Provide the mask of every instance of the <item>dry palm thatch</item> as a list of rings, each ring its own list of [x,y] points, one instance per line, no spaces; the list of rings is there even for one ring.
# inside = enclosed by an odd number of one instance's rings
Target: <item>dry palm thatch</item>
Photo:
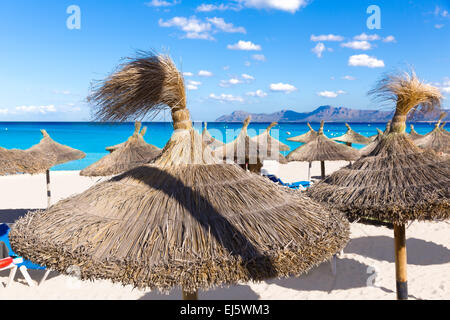
[[[277,151],[272,152],[273,150],[265,148],[268,146],[256,142],[248,136],[247,130],[252,117],[248,116],[244,123],[241,131],[235,140],[221,147],[214,150],[214,155],[218,158],[227,161],[233,161],[242,167],[247,168],[253,172],[258,173],[262,167],[264,160],[275,160],[281,163],[287,163],[286,158]]]
[[[386,134],[390,133],[391,129],[392,120],[389,120],[386,125],[385,131],[382,133]]]
[[[223,146],[224,144],[224,143],[214,138],[209,132],[207,128],[207,124],[205,121],[204,131],[203,129],[202,136],[204,143],[212,149],[214,150],[215,149]]]
[[[444,132],[445,130],[440,127],[442,119],[447,115],[442,113],[440,118],[435,127],[433,131],[429,133],[425,136],[419,139],[415,140],[416,145],[420,147],[420,148],[431,149],[439,153],[450,154],[450,138],[448,133]]]
[[[385,134],[384,132],[377,128],[377,135],[374,136],[375,138],[372,142],[360,150],[360,154],[363,155],[367,155],[371,153],[376,147],[377,145]]]
[[[325,202],[346,212],[351,219],[368,218],[391,222],[395,224],[403,224],[411,220],[429,220],[450,218],[450,208],[448,198],[450,194],[450,163],[439,157],[433,152],[421,150],[405,134],[407,112],[423,104],[426,109],[439,105],[441,94],[436,88],[420,82],[415,75],[406,74],[402,76],[390,76],[383,80],[374,93],[381,97],[385,94],[391,99],[397,95],[397,108],[393,120],[390,133],[380,137],[378,142],[370,153],[365,155],[351,166],[339,170],[309,190],[310,196],[317,200]]]
[[[360,157],[359,151],[343,144],[338,143],[326,137],[323,131],[324,126],[324,122],[323,120],[316,138],[294,150],[287,157],[287,161],[307,161],[305,162],[321,161],[322,178],[325,178],[325,161],[334,161],[341,160],[354,161]]]
[[[87,155],[83,152],[75,149],[68,146],[63,145],[56,142],[50,137],[46,130],[41,130],[43,137],[39,144],[35,145],[26,151],[37,158],[52,155],[56,158],[55,162],[46,164],[46,168],[47,170],[56,165],[65,163],[76,160],[82,159]]]
[[[143,138],[144,138],[147,131],[147,127],[143,127],[141,131],[140,129],[142,124],[140,123],[142,122],[135,122],[135,132],[136,134],[136,130],[141,136]],[[119,144],[105,148],[105,150],[110,152],[111,153],[122,147],[126,144],[126,141]],[[140,130],[140,133],[139,132]]]
[[[445,127],[447,123],[448,122],[444,122],[441,126],[441,129],[444,134],[449,135],[450,135],[450,131],[449,133],[445,128]]]
[[[0,175],[23,173],[30,174],[36,174],[45,172],[48,165],[54,163],[55,163],[55,157],[52,155],[43,155],[40,157],[36,157],[25,151],[16,149],[9,150],[0,147]]]
[[[276,139],[270,135],[270,130],[279,124],[275,122],[272,122],[263,133],[259,135],[252,138],[250,139],[255,142],[259,145],[259,149],[263,150],[267,150],[269,153],[278,154],[278,152],[283,151],[289,151],[290,147],[287,145]]]
[[[414,128],[414,125],[411,124],[410,127],[410,133],[409,137],[414,141],[415,140],[417,140],[424,137],[424,135],[422,135],[416,132]]]
[[[244,171],[235,164],[220,164],[203,141],[201,136],[193,127],[185,103],[183,78],[168,57],[151,55],[134,61],[111,77],[116,86],[117,99],[110,95],[97,95],[98,102],[104,110],[100,112],[104,119],[125,119],[134,113],[143,115],[164,104],[171,108],[175,131],[160,156],[154,163],[141,166],[93,187],[81,194],[60,202],[44,212],[33,213],[18,221],[11,230],[10,239],[15,252],[33,261],[64,273],[72,266],[79,268],[81,279],[108,279],[142,288],[154,288],[164,291],[180,285],[187,294],[216,286],[234,284],[238,282],[299,274],[328,259],[346,244],[349,234],[349,224],[337,211],[328,211],[303,195],[280,188],[263,177]],[[142,95],[133,96],[142,86],[157,96],[171,92],[172,100],[160,100]],[[122,73],[133,71],[139,80],[130,87]],[[124,100],[129,101],[126,110],[115,104]],[[168,89],[166,79],[173,79]],[[131,94],[128,99],[121,94]]]
[[[109,154],[80,172],[80,176],[110,176],[119,174],[139,166],[154,161],[161,153],[161,149],[145,142],[142,133],[139,133],[141,125],[138,121],[135,126],[135,132],[123,145],[115,151]]]
[[[308,126],[310,130],[306,133],[296,137],[288,138],[286,139],[289,141],[296,142],[307,143],[313,140],[317,137],[318,133],[313,129],[309,123],[307,123],[307,127]]]
[[[353,130],[352,129],[349,124],[346,123],[347,131],[345,134],[339,137],[332,138],[331,140],[336,141],[343,142],[347,144],[348,146],[352,146],[352,144],[361,144],[366,145],[373,141],[372,139],[364,136],[358,133]]]

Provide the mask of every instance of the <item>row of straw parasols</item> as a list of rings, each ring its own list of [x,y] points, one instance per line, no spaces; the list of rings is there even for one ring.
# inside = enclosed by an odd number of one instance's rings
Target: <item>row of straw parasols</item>
[[[77,266],[82,279],[107,279],[141,288],[157,289],[164,292],[176,287],[182,287],[184,299],[195,299],[199,290],[207,290],[214,287],[277,277],[298,276],[330,258],[345,247],[349,239],[349,223],[346,217],[367,217],[391,221],[395,227],[397,291],[398,299],[407,299],[405,223],[416,220],[444,220],[450,217],[450,161],[431,150],[418,148],[405,133],[406,117],[411,110],[421,107],[426,110],[439,106],[442,97],[437,89],[418,80],[414,73],[391,76],[381,81],[374,94],[394,100],[396,104],[396,112],[389,130],[376,138],[376,146],[367,154],[354,159],[354,163],[334,173],[312,187],[306,194],[281,188],[264,177],[245,170],[235,163],[222,163],[224,157],[248,166],[250,160],[262,161],[263,154],[258,146],[250,148],[254,141],[247,136],[248,120],[237,140],[212,150],[193,127],[187,107],[183,77],[169,57],[150,53],[132,59],[99,85],[89,100],[96,105],[96,114],[99,120],[125,120],[158,112],[163,105],[171,110],[175,132],[154,162],[134,168],[54,205],[45,211],[31,213],[13,225],[10,236],[13,248],[17,253],[34,262],[63,273],[70,273],[71,267]],[[323,135],[323,123],[315,138],[298,149],[299,154],[304,149],[327,150],[330,142],[339,145]],[[339,152],[333,144],[330,154]],[[268,130],[261,138],[269,140]]]

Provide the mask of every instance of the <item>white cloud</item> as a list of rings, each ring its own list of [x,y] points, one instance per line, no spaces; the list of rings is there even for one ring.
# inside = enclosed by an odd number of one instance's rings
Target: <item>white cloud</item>
[[[349,42],[340,44],[342,45],[340,46],[345,47],[357,50],[369,50],[372,48],[371,44],[367,41],[353,41]]]
[[[187,85],[186,84],[187,89],[192,90],[198,90],[198,88],[202,83],[198,81],[188,80]]]
[[[342,78],[342,79],[351,81],[356,80],[356,78],[352,76],[347,75],[343,77]]]
[[[252,64],[248,61],[247,60],[244,64],[246,67],[250,67],[251,65]]]
[[[192,77],[194,74],[191,72],[184,72],[183,75],[185,77]]]
[[[363,66],[371,68],[375,68],[384,67],[385,65],[383,60],[379,60],[375,57],[371,57],[365,54],[360,54],[362,55],[354,55],[349,58],[349,63],[348,61],[349,66]]]
[[[61,91],[57,90],[52,91],[56,94],[67,95],[71,95],[71,91],[67,90],[65,90]]]
[[[354,37],[354,40],[361,41],[373,41],[380,40],[380,36],[376,35],[377,34],[372,35],[368,35],[365,33],[363,33]]]
[[[395,43],[396,41],[395,37],[391,35],[383,39],[383,42],[388,43]]]
[[[338,91],[326,91],[318,92],[317,95],[322,97],[329,98],[334,98],[339,97],[337,96],[347,93],[344,91],[340,90]]]
[[[153,0],[144,4],[148,5],[146,6],[159,7],[166,7],[173,6],[179,3],[179,1],[177,0],[173,1],[157,0]]]
[[[446,18],[450,18],[450,14],[449,14],[448,10],[442,8],[438,6],[436,6],[435,9],[434,14],[439,17]]]
[[[246,95],[253,97],[258,97],[263,98],[267,96],[268,94],[261,90],[257,90],[254,92],[247,92]]]
[[[46,106],[19,106],[15,108],[16,111],[26,113],[38,113],[45,114],[55,112],[57,111],[54,105],[50,105]]]
[[[250,8],[263,9],[274,9],[294,13],[302,7],[304,7],[308,4],[308,0],[238,0],[241,4],[245,6]]]
[[[244,102],[244,100],[243,98],[238,96],[234,96],[230,94],[223,94],[217,95],[213,93],[208,96],[212,99],[217,100],[221,102]]]
[[[318,35],[320,36],[311,35],[311,41],[317,42],[322,41],[320,42],[327,41],[339,42],[344,40],[344,37],[337,35],[331,34],[327,34],[329,35]]]
[[[241,33],[246,34],[246,29],[243,27],[236,27],[231,23],[226,23],[223,18],[214,17],[212,18],[207,18],[206,20],[213,24],[215,27],[224,32],[229,33]]]
[[[9,110],[7,109],[0,109],[0,115],[5,115],[9,113]]]
[[[252,76],[244,73],[244,74],[241,75],[243,79],[248,80],[254,80],[256,79]]]
[[[236,43],[237,44],[229,45],[226,47],[230,50],[235,50],[254,51],[259,51],[262,49],[260,45],[257,45],[253,43],[250,41],[245,41],[241,40]]]
[[[185,17],[175,17],[167,21],[165,21],[162,19],[159,20],[159,25],[162,27],[176,27],[180,29],[185,32],[185,37],[191,39],[198,39],[211,40],[215,39],[209,34],[212,28],[210,23],[206,23],[201,21],[194,17],[187,18]]]
[[[296,87],[290,84],[281,83],[280,81],[280,83],[270,84],[270,90],[275,92],[279,92],[290,93],[296,91],[297,89]]]
[[[196,9],[196,11],[201,12],[202,12],[223,11],[231,9],[235,8],[224,4],[217,5],[211,4],[200,4]]]
[[[438,29],[440,29],[444,27],[446,25],[442,24],[435,24],[435,28]]]
[[[319,42],[311,51],[319,58],[321,58],[323,54],[323,53],[326,49],[325,45],[323,43]]]
[[[446,93],[444,94],[450,93],[450,78],[445,78],[443,82],[441,83],[437,83],[436,86],[442,91],[440,92]]]
[[[198,72],[198,76],[205,77],[212,77],[213,75],[213,73],[209,71],[205,70],[201,70]]]
[[[264,62],[266,61],[266,57],[262,54],[254,54],[253,56],[252,54],[252,59],[258,61]]]
[[[232,78],[228,80],[221,80],[219,86],[224,87],[229,87],[235,85],[243,83],[241,82],[243,81],[237,78]]]

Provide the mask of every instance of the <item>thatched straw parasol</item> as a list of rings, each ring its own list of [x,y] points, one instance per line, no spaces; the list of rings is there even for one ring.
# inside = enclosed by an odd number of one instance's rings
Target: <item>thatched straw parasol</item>
[[[204,129],[202,133],[203,142],[213,150],[220,147],[224,145],[224,143],[214,138],[209,132],[207,128],[207,124],[205,121]]]
[[[449,135],[450,135],[450,131],[449,133],[445,128],[445,127],[447,123],[448,122],[443,122],[442,126],[441,124],[441,129],[444,134]]]
[[[442,113],[440,119],[436,124],[434,130],[423,137],[415,141],[416,145],[422,148],[428,148],[433,150],[439,153],[450,154],[450,138],[449,134],[445,130],[441,128],[441,120],[447,115],[444,113]]]
[[[359,144],[366,145],[373,141],[370,137],[366,137],[358,133],[353,130],[352,129],[349,124],[346,123],[347,131],[345,134],[339,137],[332,138],[331,140],[346,143],[346,145],[350,147],[354,144]]]
[[[424,137],[424,135],[422,135],[416,132],[414,128],[414,126],[412,123],[410,126],[410,132],[409,136],[413,141],[416,140],[420,139]]]
[[[310,130],[306,133],[296,137],[288,138],[286,139],[289,141],[296,142],[307,143],[313,140],[317,137],[318,133],[311,127],[310,123],[307,123],[307,127],[308,126]]]
[[[415,220],[435,220],[448,219],[450,215],[450,161],[438,156],[435,152],[418,148],[405,132],[407,114],[420,107],[426,112],[435,106],[439,106],[442,96],[437,88],[421,82],[413,72],[400,75],[391,75],[381,80],[378,86],[370,92],[377,97],[396,101],[396,110],[390,132],[382,137],[380,141],[370,154],[361,158],[352,165],[335,172],[323,181],[313,186],[308,192],[311,197],[344,211],[352,219],[368,218],[393,223],[395,231],[396,255],[397,295],[399,299],[407,299],[406,267],[405,223]]]
[[[80,176],[110,176],[119,174],[144,164],[154,161],[161,153],[161,149],[145,142],[142,133],[139,133],[141,125],[140,121],[135,123],[135,133],[120,147],[93,164],[89,166],[80,172]]]
[[[260,144],[256,141],[248,136],[247,130],[251,120],[250,116],[245,120],[241,131],[235,140],[225,145],[214,150],[214,155],[218,158],[227,161],[233,161],[239,165],[244,169],[247,169],[255,173],[259,173],[263,165],[264,160],[276,160],[282,163],[288,163],[284,156],[279,153],[279,150],[276,150],[276,144],[271,145],[272,149],[267,149],[268,145],[263,143]]]
[[[54,161],[54,157],[48,156],[38,159],[32,156],[25,151],[16,149],[11,150],[0,147],[0,175],[10,175],[14,174],[21,173],[35,174],[44,172],[45,170],[44,164],[50,163]]]
[[[272,122],[263,133],[252,138],[250,139],[255,142],[259,145],[259,149],[267,150],[268,152],[272,152],[276,154],[281,151],[289,151],[290,147],[287,145],[276,139],[270,135],[270,131],[276,126],[279,124],[276,122]]]
[[[376,147],[379,142],[380,142],[382,138],[385,134],[384,132],[377,128],[377,130],[378,134],[376,135],[374,140],[369,144],[360,150],[360,154],[363,155],[367,155],[371,153]]]
[[[316,138],[294,150],[287,157],[287,161],[305,161],[310,162],[317,161],[321,161],[321,171],[322,179],[325,179],[325,161],[334,161],[341,160],[354,161],[360,157],[359,151],[343,144],[338,143],[326,137],[323,131],[324,127],[324,122],[323,120]],[[310,171],[311,165],[308,170]],[[310,177],[310,173],[307,175]]]
[[[327,210],[303,195],[281,188],[262,177],[243,170],[238,165],[219,163],[192,125],[186,103],[184,83],[182,76],[168,56],[148,55],[131,61],[106,80],[93,96],[99,107],[97,115],[102,119],[124,120],[135,114],[143,116],[166,105],[171,109],[175,131],[165,147],[162,154],[154,163],[141,166],[93,187],[81,194],[60,202],[44,212],[31,213],[13,226],[10,236],[14,251],[28,259],[64,273],[76,267],[82,279],[108,279],[141,288],[157,289],[165,291],[177,286],[182,286],[185,298],[195,298],[197,290],[249,281],[300,274],[326,260],[345,246],[349,236],[349,225],[339,212]]]
[[[38,159],[44,159],[50,156],[54,157],[55,161],[47,162],[43,161],[43,165],[42,169],[45,169],[46,173],[47,189],[47,203],[49,208],[51,201],[50,176],[50,168],[57,165],[84,158],[87,155],[83,152],[75,149],[68,146],[63,145],[56,142],[50,137],[46,130],[41,130],[43,137],[40,142],[40,143],[32,147],[26,151],[34,157]]]
[[[144,138],[147,131],[147,127],[143,127],[141,131],[140,129],[142,125],[141,122],[135,122],[135,133],[137,129],[137,131],[142,137],[143,138]],[[105,150],[110,152],[111,153],[117,150],[125,145],[127,141],[126,141],[119,144],[105,148]],[[139,132],[140,130],[140,134]]]

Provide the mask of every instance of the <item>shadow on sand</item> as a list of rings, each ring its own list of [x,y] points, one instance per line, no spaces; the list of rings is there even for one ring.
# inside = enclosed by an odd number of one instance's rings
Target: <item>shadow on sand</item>
[[[316,268],[312,270],[307,274],[302,275],[299,277],[293,277],[282,279],[274,279],[266,281],[269,284],[274,284],[286,288],[301,291],[319,291],[330,292],[334,290],[342,290],[367,287],[369,279],[373,272],[368,265],[362,263],[352,259],[344,258],[338,258],[336,265],[336,276],[333,276],[329,262],[325,262]]]
[[[352,253],[378,260],[394,263],[394,239],[387,236],[374,236],[370,237],[364,237],[352,239],[344,250],[345,253]],[[428,265],[444,264],[450,262],[450,250],[442,245],[414,238],[407,239],[407,256],[408,264],[425,266]]]
[[[9,225],[14,223],[19,219],[24,216],[29,212],[37,211],[41,209],[8,209],[6,210],[0,210],[0,224],[4,223]]]
[[[199,300],[255,300],[259,299],[259,295],[258,295],[247,285],[236,285],[238,286],[224,287],[218,288],[207,291],[199,291]],[[170,291],[169,295],[165,295],[155,291],[147,293],[142,297],[138,300],[182,300],[182,293],[180,288]]]

